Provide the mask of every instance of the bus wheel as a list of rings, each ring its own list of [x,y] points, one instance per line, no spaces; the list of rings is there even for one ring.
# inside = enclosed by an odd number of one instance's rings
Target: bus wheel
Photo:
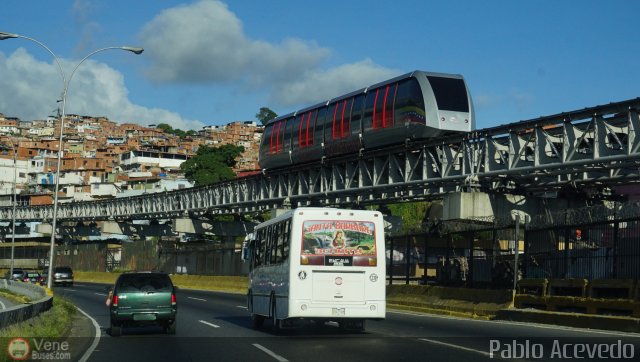
[[[280,332],[281,326],[281,322],[277,317],[276,310],[276,303],[274,300],[272,308],[272,317],[273,331],[276,333]]]
[[[264,316],[255,314],[251,314],[252,325],[254,329],[258,329],[262,327],[265,319]]]

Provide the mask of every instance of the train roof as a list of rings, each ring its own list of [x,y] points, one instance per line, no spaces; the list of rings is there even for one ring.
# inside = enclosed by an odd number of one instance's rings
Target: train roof
[[[267,122],[268,123],[264,125],[267,126],[271,124],[279,121],[283,119],[290,118],[294,116],[295,116],[296,112],[291,112],[284,115],[279,116]]]

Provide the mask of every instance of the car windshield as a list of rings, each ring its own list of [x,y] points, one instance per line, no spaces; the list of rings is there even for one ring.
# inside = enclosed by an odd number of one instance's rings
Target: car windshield
[[[135,274],[127,275],[125,274],[120,276],[120,279],[117,288],[119,292],[136,292],[140,291],[149,292],[167,292],[172,290],[172,285],[168,276],[163,274]]]
[[[60,273],[71,273],[71,269],[68,267],[56,267],[55,270],[55,272]]]

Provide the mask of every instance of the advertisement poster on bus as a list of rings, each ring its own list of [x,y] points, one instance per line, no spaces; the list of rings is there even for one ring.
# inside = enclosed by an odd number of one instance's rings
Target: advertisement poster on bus
[[[301,264],[340,266],[376,266],[375,226],[373,222],[361,221],[351,221],[323,220],[321,221],[305,221],[303,225],[303,235],[301,257]]]

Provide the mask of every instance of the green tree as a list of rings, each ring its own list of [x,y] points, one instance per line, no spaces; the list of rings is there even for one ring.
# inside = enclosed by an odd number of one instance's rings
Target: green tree
[[[224,145],[220,147],[201,146],[198,150],[195,156],[181,164],[181,169],[184,173],[186,178],[193,182],[198,186],[209,184],[235,178],[236,176],[232,169],[236,164],[236,159],[244,150],[244,146]]]
[[[156,129],[160,129],[169,134],[173,134],[174,130],[173,129],[169,124],[163,123],[161,123],[156,126]]]
[[[273,111],[267,107],[261,107],[259,111],[260,112],[256,114],[257,121],[258,120],[264,125],[265,125],[271,120],[277,117],[278,115]]]

